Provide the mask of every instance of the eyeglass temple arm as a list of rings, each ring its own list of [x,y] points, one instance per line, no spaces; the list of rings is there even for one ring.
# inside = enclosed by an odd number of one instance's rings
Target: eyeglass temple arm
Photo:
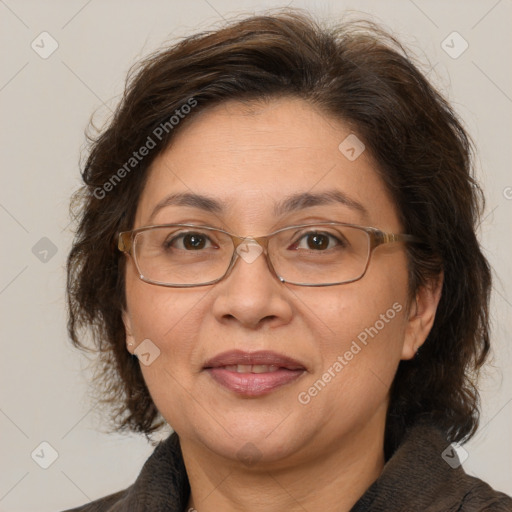
[[[121,232],[120,234],[119,232],[118,242],[117,247],[118,245],[118,249],[122,252],[130,253],[132,248],[132,233],[130,232]]]
[[[387,244],[385,243],[404,242],[419,242],[418,237],[408,234],[403,234],[389,233],[378,231],[374,233],[376,245]]]

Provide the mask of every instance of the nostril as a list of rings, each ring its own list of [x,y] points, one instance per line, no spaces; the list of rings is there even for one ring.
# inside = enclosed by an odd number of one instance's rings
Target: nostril
[[[269,315],[259,318],[255,317],[251,317],[240,315],[238,317],[232,314],[226,314],[222,316],[222,321],[228,324],[233,324],[233,322],[243,325],[245,329],[252,330],[256,330],[262,328],[262,326],[273,323],[277,321],[279,317],[276,315]]]

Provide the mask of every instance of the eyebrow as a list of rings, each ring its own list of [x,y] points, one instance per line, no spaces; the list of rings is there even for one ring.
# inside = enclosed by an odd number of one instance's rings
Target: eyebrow
[[[351,198],[344,193],[338,190],[331,190],[319,193],[312,193],[308,192],[295,194],[288,197],[276,204],[274,208],[274,215],[280,216],[314,206],[318,206],[336,203],[341,204],[359,212],[364,216],[368,218],[368,211],[362,204]],[[149,218],[149,222],[162,209],[168,206],[187,206],[218,214],[222,213],[224,210],[223,204],[215,199],[204,195],[192,193],[177,193],[167,196],[156,205]]]
[[[364,216],[368,218],[368,211],[362,204],[346,195],[346,194],[338,190],[332,190],[319,193],[312,193],[308,192],[291,195],[276,205],[274,209],[274,214],[278,216],[311,207],[316,206],[336,203],[341,204],[359,212]]]
[[[173,205],[176,206],[187,206],[218,214],[223,211],[223,207],[221,203],[215,199],[203,195],[191,193],[178,193],[167,196],[156,205],[149,218],[150,222],[158,212],[165,207]]]

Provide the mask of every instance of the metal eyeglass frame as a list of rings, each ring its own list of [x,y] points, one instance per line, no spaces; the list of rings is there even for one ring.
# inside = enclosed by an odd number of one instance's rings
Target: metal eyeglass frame
[[[215,284],[227,277],[233,268],[239,256],[237,249],[242,243],[255,242],[261,246],[269,269],[274,276],[278,278],[280,282],[298,286],[317,287],[332,286],[351,283],[360,280],[366,273],[374,250],[383,244],[399,242],[417,242],[421,241],[414,235],[389,233],[373,227],[365,227],[353,224],[337,222],[316,222],[318,223],[303,224],[288,226],[261,237],[241,237],[218,228],[194,224],[166,224],[146,226],[132,230],[119,233],[117,246],[120,251],[131,256],[135,263],[139,278],[146,283],[161,286],[177,288],[186,288],[204,286]],[[353,279],[339,282],[314,284],[287,281],[276,272],[268,253],[268,247],[269,239],[280,232],[291,229],[304,228],[315,226],[341,226],[359,229],[367,233],[369,237],[369,250],[366,264],[361,275]],[[141,232],[164,227],[180,227],[199,228],[205,230],[220,232],[230,237],[233,244],[233,255],[225,273],[217,279],[208,282],[196,284],[170,284],[151,280],[145,277],[141,271],[136,257],[132,251],[136,235]]]

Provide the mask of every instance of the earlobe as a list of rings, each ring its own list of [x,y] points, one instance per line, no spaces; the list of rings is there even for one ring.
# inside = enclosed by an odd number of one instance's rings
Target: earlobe
[[[415,299],[411,305],[404,340],[402,351],[402,359],[407,360],[412,359],[418,350],[423,344],[427,338],[433,326],[437,309],[441,296],[443,281],[443,274],[441,273],[438,278],[419,288],[416,293]]]
[[[126,311],[123,311],[122,316],[126,334],[126,340],[127,350],[132,354],[133,354],[134,344],[135,346],[135,341],[134,337],[132,333],[132,329],[130,317]]]

